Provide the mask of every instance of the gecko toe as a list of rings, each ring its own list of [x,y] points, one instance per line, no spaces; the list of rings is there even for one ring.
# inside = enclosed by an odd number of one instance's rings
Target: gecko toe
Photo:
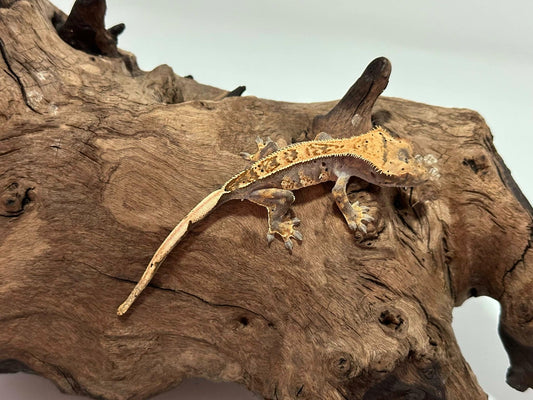
[[[294,230],[294,231],[292,235],[294,238],[300,241],[304,240],[303,239],[303,236],[300,231]]]
[[[286,249],[290,251],[291,253],[293,249],[293,244],[291,240],[289,238],[288,240],[284,242]]]
[[[267,240],[267,244],[270,245],[275,238],[275,236],[273,234],[269,233],[268,232],[266,236]]]
[[[365,225],[361,223],[361,224],[358,225],[358,229],[364,233],[365,234],[367,233],[367,229],[366,225]]]
[[[252,155],[250,153],[244,152],[240,152],[239,155],[244,159],[248,161],[252,161],[251,160]]]
[[[296,226],[300,225],[301,221],[299,218],[292,218],[291,221],[293,226]]]

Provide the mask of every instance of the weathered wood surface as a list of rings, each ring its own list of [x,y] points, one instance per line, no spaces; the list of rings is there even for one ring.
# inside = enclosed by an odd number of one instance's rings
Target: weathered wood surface
[[[66,16],[46,1],[1,1],[0,5],[0,371],[32,371],[53,380],[61,390],[104,399],[145,399],[191,376],[239,382],[268,399],[482,399],[486,397],[460,352],[451,329],[451,309],[472,295],[489,295],[502,303],[500,334],[512,361],[507,382],[521,391],[533,386],[533,253],[530,248],[532,212],[493,146],[491,135],[481,116],[469,110],[442,108],[391,98],[377,98],[387,83],[391,67],[386,59],[375,60],[339,103],[294,104],[239,96],[243,88],[228,92],[176,76],[167,65],[146,73],[137,68],[134,56],[113,47],[120,27],[107,30],[98,20],[90,23],[100,37],[76,51],[57,34],[66,25]],[[306,140],[322,129],[338,137],[362,133],[373,122],[412,140],[420,153],[435,155],[441,178],[414,191],[374,187],[354,179],[352,198],[369,205],[376,220],[366,237],[355,238],[334,206],[327,184],[298,191],[294,209],[302,221],[303,243],[290,255],[279,241],[265,245],[266,212],[244,201],[226,204],[196,226],[171,255],[128,315],[119,319],[114,312],[133,286],[160,242],[191,207],[247,164],[237,153],[254,149],[255,136],[292,141]],[[106,8],[103,1],[77,1],[79,17],[85,7]]]

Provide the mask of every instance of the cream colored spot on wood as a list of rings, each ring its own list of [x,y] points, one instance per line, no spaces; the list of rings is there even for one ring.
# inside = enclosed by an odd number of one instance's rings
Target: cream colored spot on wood
[[[40,92],[36,90],[31,90],[26,93],[28,101],[30,101],[32,104],[39,103],[43,100],[43,94]]]
[[[38,80],[42,82],[43,82],[53,77],[49,71],[40,71],[35,74]]]
[[[13,274],[14,277],[25,274],[17,266],[32,266],[36,260],[40,259],[51,247],[52,245],[46,241],[46,236],[42,235],[41,228],[46,228],[48,223],[40,219],[33,212],[29,212],[22,215],[26,222],[18,225],[17,229],[8,230],[9,234],[3,239],[2,247],[3,251],[2,256],[2,261],[5,265],[13,267],[8,268],[4,268],[2,272],[8,275]],[[17,278],[11,279],[4,275],[3,282],[17,282]],[[8,289],[3,284],[3,290]]]
[[[94,64],[90,64],[86,63],[88,64],[81,64],[79,67],[88,73],[98,75],[102,73],[101,69],[96,65]]]
[[[82,84],[82,80],[80,76],[78,74],[68,70],[63,70],[62,75],[62,79],[65,84],[69,84],[75,86],[81,86]]]

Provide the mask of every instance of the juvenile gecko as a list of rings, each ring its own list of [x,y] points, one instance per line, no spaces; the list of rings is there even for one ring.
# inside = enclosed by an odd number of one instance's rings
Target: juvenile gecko
[[[336,181],[332,191],[333,196],[348,225],[352,230],[366,232],[366,223],[374,219],[366,213],[370,210],[357,202],[351,205],[346,192],[346,187],[351,177],[357,177],[375,185],[409,187],[418,185],[428,180],[431,172],[420,158],[414,156],[409,142],[393,136],[383,128],[377,127],[364,134],[344,139],[334,139],[325,133],[318,134],[315,140],[298,143],[279,149],[275,143],[269,140],[265,143],[258,139],[258,151],[253,155],[242,153],[245,158],[255,162],[250,167],[235,175],[217,190],[208,195],[183,218],[162,243],[152,258],[141,278],[128,297],[118,308],[117,315],[123,315],[149,283],[166,257],[188,231],[190,225],[202,220],[217,206],[234,199],[247,200],[265,207],[268,213],[268,225],[267,242],[271,243],[277,233],[289,251],[293,249],[292,239],[302,240],[302,234],[294,228],[301,222],[296,218],[290,218],[288,212],[296,197],[291,191],[329,181]]]

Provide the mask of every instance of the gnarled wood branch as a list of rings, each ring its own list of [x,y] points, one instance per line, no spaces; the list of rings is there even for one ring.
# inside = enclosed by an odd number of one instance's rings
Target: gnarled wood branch
[[[119,57],[119,52],[117,48],[118,35],[124,31],[126,25],[122,24],[116,25],[109,29],[105,28],[104,20],[106,9],[106,4],[105,0],[76,0],[68,17],[64,23],[60,23],[55,25],[57,32],[62,39],[73,47],[91,54],[108,56],[109,57]]]
[[[507,382],[520,391],[532,386],[533,310],[533,254],[531,250],[531,209],[494,149],[490,132],[480,116],[469,110],[434,107],[398,99],[378,98],[389,80],[390,64],[384,57],[374,61],[339,103],[293,104],[246,97],[228,97],[232,93],[175,75],[168,65],[147,73],[137,69],[134,56],[117,49],[121,57],[98,56],[75,50],[61,39],[55,28],[66,16],[45,0],[0,2],[0,353],[0,372],[32,371],[53,380],[64,391],[105,399],[143,399],[173,386],[188,376],[239,382],[268,399],[388,399],[410,396],[429,399],[486,398],[460,353],[451,328],[451,309],[473,295],[489,295],[502,303],[501,336],[512,360]],[[375,220],[366,238],[354,238],[333,205],[328,184],[297,191],[295,209],[302,220],[303,242],[289,256],[280,243],[265,246],[265,211],[247,202],[226,203],[196,227],[180,244],[128,315],[117,319],[115,309],[133,287],[159,243],[194,204],[247,164],[237,154],[253,150],[256,135],[291,142],[308,138],[312,131],[326,131],[337,137],[362,133],[373,121],[412,141],[421,154],[433,154],[441,176],[435,183],[411,190],[376,187],[354,179],[350,196],[370,206]]]

